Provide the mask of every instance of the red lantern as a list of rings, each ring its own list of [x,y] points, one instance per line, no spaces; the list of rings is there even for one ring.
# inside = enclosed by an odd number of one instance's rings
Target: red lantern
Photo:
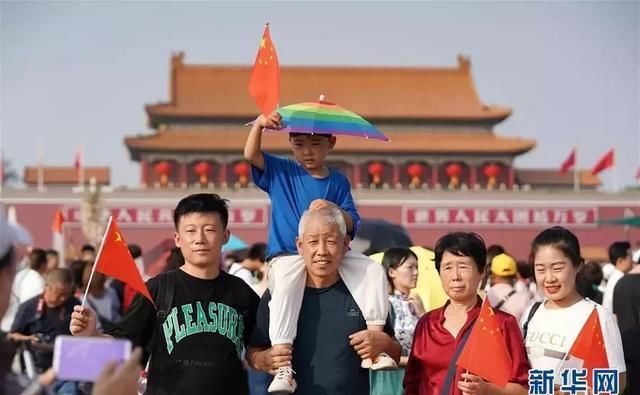
[[[169,162],[165,161],[159,161],[161,162],[157,162],[154,166],[154,170],[160,177],[160,184],[164,186],[168,184],[168,180],[169,174],[171,170],[171,165]]]
[[[212,167],[211,166],[208,162],[204,161],[200,161],[194,166],[194,170],[197,175],[199,176],[199,180],[200,184],[205,185],[208,183],[208,177]]]
[[[500,166],[499,166],[495,164],[488,164],[483,168],[483,172],[484,174],[487,178],[488,179],[487,183],[487,187],[492,189],[495,185],[497,180],[498,175],[500,174],[501,170]]]
[[[369,174],[371,175],[373,179],[372,183],[375,185],[379,185],[381,182],[381,177],[384,170],[384,165],[378,162],[374,162],[370,164],[369,163],[368,170]]]
[[[424,170],[424,166],[420,164],[416,163],[412,164],[407,167],[407,173],[411,178],[410,184],[415,187],[419,186]]]
[[[250,170],[250,167],[248,163],[244,162],[238,162],[234,167],[234,173],[238,176],[239,182],[241,186],[246,186],[248,183],[248,178]]]
[[[460,164],[456,163],[450,163],[445,169],[446,175],[449,177],[451,186],[456,187],[459,183],[459,179],[460,175],[462,172],[462,167]]]

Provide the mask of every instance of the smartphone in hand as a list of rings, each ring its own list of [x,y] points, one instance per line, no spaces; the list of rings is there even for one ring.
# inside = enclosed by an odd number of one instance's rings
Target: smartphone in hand
[[[113,339],[101,337],[86,337],[58,336],[55,341],[54,350],[53,368],[57,373],[57,378],[61,380],[94,382],[108,363],[114,361],[120,364],[130,357],[132,345],[130,341],[125,339]]]

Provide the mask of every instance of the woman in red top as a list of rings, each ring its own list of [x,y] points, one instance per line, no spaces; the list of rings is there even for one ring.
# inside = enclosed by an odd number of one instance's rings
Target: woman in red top
[[[501,311],[494,310],[512,360],[511,379],[504,389],[488,383],[481,378],[456,367],[451,378],[447,380],[450,364],[455,365],[454,354],[462,338],[472,327],[480,311],[481,299],[476,295],[486,261],[486,247],[481,237],[474,233],[449,233],[438,240],[435,250],[435,265],[440,274],[444,290],[449,299],[443,307],[429,312],[420,319],[415,330],[414,339],[407,365],[403,384],[406,395],[453,395],[528,394],[528,371],[530,367],[517,321],[514,317]]]

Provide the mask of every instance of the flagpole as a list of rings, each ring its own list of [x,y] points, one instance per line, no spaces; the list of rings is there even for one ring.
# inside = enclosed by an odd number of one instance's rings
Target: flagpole
[[[38,158],[37,181],[37,190],[40,192],[44,191],[44,171],[43,164],[44,146],[42,142],[39,142],[38,147]]]
[[[113,216],[110,216],[102,239],[101,244],[95,258],[87,285],[83,297],[81,306],[84,307],[92,279],[96,269],[96,265],[99,260],[101,256],[106,239],[109,233],[110,228],[113,220]]]
[[[2,192],[3,186],[5,180],[4,177],[4,170],[5,172],[4,165],[4,157],[1,136],[0,138],[0,197],[2,196]]]
[[[84,178],[85,174],[84,173],[84,156],[83,147],[82,143],[79,147],[79,160],[78,177],[79,187],[81,191],[84,191],[84,184],[85,186]]]
[[[612,151],[613,161],[613,169],[612,173],[613,177],[613,191],[615,194],[618,190],[617,169],[617,165],[615,155],[615,151]]]
[[[574,147],[575,158],[574,169],[574,192],[579,192],[580,190],[580,173],[579,175],[580,169],[578,163],[578,152],[577,147]]]

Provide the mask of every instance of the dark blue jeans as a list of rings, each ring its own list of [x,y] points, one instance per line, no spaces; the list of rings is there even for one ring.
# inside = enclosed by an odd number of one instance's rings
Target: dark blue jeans
[[[248,368],[248,377],[249,391],[250,395],[268,395],[267,389],[271,382],[273,378],[270,374],[255,370],[251,368]]]

